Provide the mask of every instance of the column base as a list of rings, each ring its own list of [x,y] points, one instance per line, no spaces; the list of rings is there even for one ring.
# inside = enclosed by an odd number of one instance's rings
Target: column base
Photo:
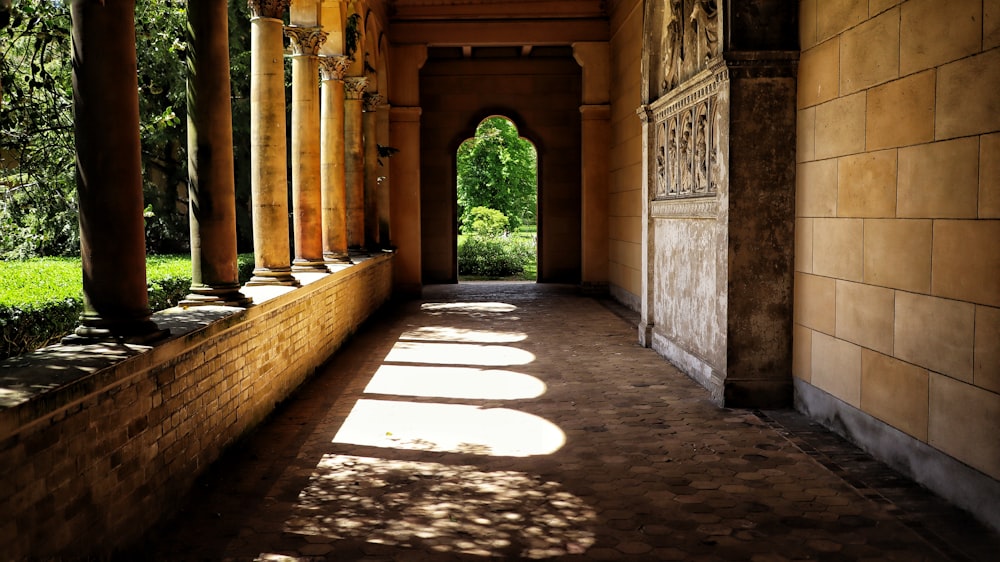
[[[642,321],[638,327],[638,336],[639,344],[643,347],[650,348],[652,345],[653,324]]]
[[[327,264],[352,264],[352,262],[349,254],[345,252],[344,253],[324,252],[324,262]]]
[[[297,258],[292,262],[291,271],[296,272],[327,272],[325,260],[314,260],[301,258]]]
[[[111,321],[93,317],[82,319],[81,325],[77,327],[73,333],[62,338],[61,343],[65,345],[89,345],[105,343],[123,343],[143,345],[148,345],[168,337],[171,332],[167,329],[160,329],[152,320],[126,321]]]
[[[242,294],[239,290],[238,286],[220,287],[200,286],[195,287],[193,286],[190,293],[182,300],[177,304],[182,307],[188,307],[212,305],[214,306],[247,307],[252,304],[252,299]]]
[[[290,268],[273,269],[269,268],[255,268],[253,275],[250,280],[246,283],[246,286],[286,286],[297,287],[302,284],[292,276]]]

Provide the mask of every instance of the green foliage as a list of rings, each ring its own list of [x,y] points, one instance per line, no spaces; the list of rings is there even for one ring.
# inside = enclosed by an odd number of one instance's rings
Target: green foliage
[[[524,222],[533,222],[537,203],[537,157],[533,146],[526,140],[519,138],[517,129],[510,120],[500,117],[492,117],[483,121],[477,129],[475,137],[465,142],[459,147],[457,155],[457,190],[462,222],[466,221],[467,216],[474,207],[485,207],[498,210],[508,217],[510,230],[515,230]]]
[[[458,258],[459,274],[465,276],[478,276],[490,278],[498,278],[522,274],[527,264],[535,260],[535,247],[531,241],[519,238],[496,236],[469,236],[458,245]]]
[[[189,247],[189,229],[187,217],[186,92],[186,29],[187,25],[186,2],[182,0],[166,0],[159,2],[137,2],[136,7],[136,30],[141,138],[144,200],[151,211],[145,221],[146,248],[152,253],[173,253],[186,251]]]
[[[0,277],[5,281],[0,287],[0,359],[26,352],[56,341],[76,327],[83,309],[81,264],[78,258],[42,258],[22,261],[0,261]],[[190,256],[150,256],[147,260],[148,297],[150,308],[155,311],[175,306],[189,291],[191,283],[191,267]],[[238,256],[239,281],[244,284],[252,274],[254,263],[253,254],[242,254]]]
[[[484,207],[474,207],[464,214],[462,218],[461,232],[463,235],[497,237],[507,233],[509,222],[508,218],[502,212]]]
[[[0,106],[0,259],[18,259],[36,256],[78,255],[79,245],[74,156],[69,2],[18,1],[9,26],[0,30],[0,82],[3,86],[3,100]],[[182,252],[188,249],[186,143],[186,1],[180,0],[137,3],[135,12],[143,179],[146,213],[146,242],[150,253]],[[249,136],[249,87],[250,47],[249,14],[246,2],[229,2],[234,138],[245,139]],[[236,142],[235,155],[238,240],[241,249],[251,248],[249,143]]]
[[[3,98],[0,104],[0,257],[16,258],[36,255],[67,254],[79,251],[74,164],[70,46],[70,20],[67,3],[37,2],[18,2],[9,26],[0,31],[0,81],[3,85]]]

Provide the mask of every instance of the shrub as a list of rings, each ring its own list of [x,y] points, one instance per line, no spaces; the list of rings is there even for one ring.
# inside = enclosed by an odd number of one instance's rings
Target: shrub
[[[507,237],[493,236],[469,236],[458,248],[459,275],[471,275],[495,278],[522,274],[527,263],[533,259],[535,250],[533,244],[527,240]]]
[[[0,289],[0,360],[44,346],[56,341],[76,327],[83,309],[81,272],[79,258],[44,258],[15,262],[0,262],[0,274],[6,281]],[[150,309],[156,311],[175,306],[189,291],[191,283],[191,264],[188,256],[148,256],[147,261],[147,288]],[[253,254],[240,254],[238,258],[238,271],[240,283],[245,283],[251,275],[254,265]]]
[[[500,211],[485,207],[479,206],[471,209],[463,215],[461,229],[462,234],[470,236],[497,237],[503,235],[508,231],[509,223],[509,218]]]

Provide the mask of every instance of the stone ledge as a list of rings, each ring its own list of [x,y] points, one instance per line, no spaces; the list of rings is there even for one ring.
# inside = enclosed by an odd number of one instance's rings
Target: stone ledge
[[[14,433],[79,402],[91,395],[124,384],[153,366],[179,356],[198,344],[263,315],[271,313],[325,286],[361,273],[367,269],[391,258],[389,254],[361,258],[353,265],[331,267],[331,273],[294,273],[302,287],[245,287],[241,290],[255,302],[248,308],[213,306],[184,308],[176,307],[155,313],[152,318],[161,328],[170,328],[170,337],[151,346],[111,343],[85,346],[56,344],[0,362],[0,442]]]

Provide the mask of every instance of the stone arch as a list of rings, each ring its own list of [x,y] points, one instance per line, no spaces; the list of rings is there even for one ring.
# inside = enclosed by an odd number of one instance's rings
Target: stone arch
[[[463,144],[475,138],[479,126],[488,119],[496,117],[509,121],[517,131],[519,139],[528,142],[535,151],[536,159],[535,167],[536,181],[536,195],[540,194],[542,189],[540,169],[542,165],[541,151],[538,144],[531,135],[527,134],[518,121],[510,115],[510,111],[499,108],[492,110],[484,110],[479,112],[480,118],[469,120],[473,125],[466,135],[459,134],[453,142],[452,163],[456,203],[457,201],[457,152]],[[542,234],[540,204],[540,197],[536,197],[536,216],[537,234],[540,238]],[[457,222],[457,203],[455,209]]]
[[[421,264],[423,284],[457,282],[455,153],[460,143],[471,136],[482,119],[493,114],[502,114],[515,123],[520,134],[534,142],[538,158],[538,282],[580,283],[582,269],[581,154],[581,125],[582,73],[569,48],[565,55],[546,58],[508,58],[469,60],[430,56],[420,72],[421,120],[420,162],[421,202]]]

